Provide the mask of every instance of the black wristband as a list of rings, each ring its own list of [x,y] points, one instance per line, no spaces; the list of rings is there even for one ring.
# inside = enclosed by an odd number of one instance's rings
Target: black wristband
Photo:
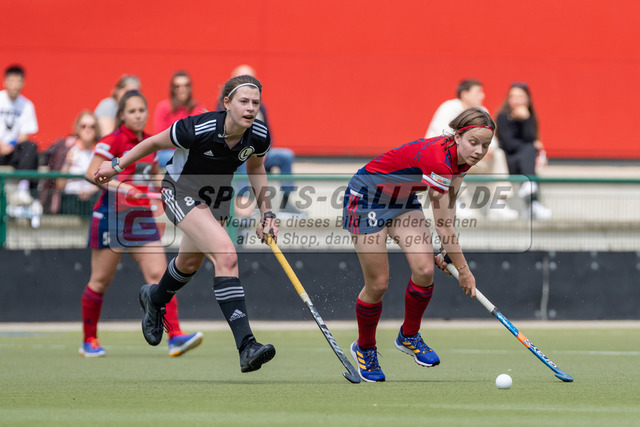
[[[118,157],[114,157],[111,162],[112,166],[117,173],[119,173],[123,172],[123,170],[119,165],[119,159]]]
[[[276,217],[276,216],[272,211],[268,211],[264,213],[263,216],[261,223],[262,227],[264,227],[267,219],[275,219]]]

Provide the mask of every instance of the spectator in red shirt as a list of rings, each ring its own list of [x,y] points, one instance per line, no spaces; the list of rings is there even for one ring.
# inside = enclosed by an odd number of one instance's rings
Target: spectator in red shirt
[[[190,75],[184,71],[178,71],[173,74],[170,84],[169,98],[160,101],[156,107],[154,118],[154,133],[159,133],[168,128],[176,121],[193,115],[200,114],[206,111],[206,107],[201,103],[197,101],[193,98],[192,82]],[[167,150],[161,150],[157,153],[159,166],[165,167],[174,152],[172,148]]]

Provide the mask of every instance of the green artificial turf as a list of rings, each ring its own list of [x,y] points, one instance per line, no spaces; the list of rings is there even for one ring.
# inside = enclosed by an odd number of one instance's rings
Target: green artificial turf
[[[468,329],[422,329],[426,340],[438,353],[443,363],[434,368],[422,368],[392,346],[397,330],[378,331],[379,360],[388,380],[383,383],[350,384],[341,376],[342,366],[318,330],[257,331],[259,341],[276,345],[278,355],[258,372],[241,374],[231,334],[227,331],[205,331],[203,345],[179,358],[168,358],[166,343],[154,348],[147,345],[139,332],[104,331],[99,335],[108,353],[105,358],[85,359],[77,355],[80,332],[0,333],[0,425],[23,426],[113,425],[328,426],[399,426],[407,425],[452,426],[638,426],[640,418],[640,329],[528,329],[523,331],[551,360],[576,379],[572,384],[562,382],[499,324],[494,328]],[[337,330],[332,333],[347,354],[356,331]],[[510,390],[498,390],[494,383],[497,374],[508,373],[514,380]]]

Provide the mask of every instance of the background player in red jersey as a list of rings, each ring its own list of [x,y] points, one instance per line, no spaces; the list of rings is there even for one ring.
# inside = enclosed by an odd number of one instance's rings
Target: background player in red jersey
[[[249,324],[244,290],[239,278],[238,259],[234,243],[223,226],[228,218],[233,197],[232,177],[238,167],[245,162],[250,183],[255,192],[262,219],[257,229],[257,236],[263,240],[266,231],[274,236],[278,233],[274,215],[271,211],[264,160],[270,146],[270,134],[264,122],[256,119],[261,104],[262,86],[256,77],[245,75],[232,78],[224,85],[219,99],[225,110],[205,113],[176,121],[170,128],[146,139],[113,163],[103,162],[93,176],[97,183],[107,183],[122,169],[160,149],[177,148],[167,165],[167,172],[162,183],[162,196],[166,206],[165,214],[183,233],[178,256],[173,260],[159,285],[144,285],[140,291],[140,301],[145,313],[143,319],[143,334],[150,345],[157,345],[162,337],[162,320],[164,307],[187,281],[165,279],[171,269],[184,276],[192,276],[200,267],[206,256],[215,266],[213,288],[216,299],[232,331],[239,352],[241,372],[255,371],[275,356],[276,350],[271,344],[263,345],[256,341]]]
[[[84,341],[79,350],[80,355],[87,357],[102,357],[107,353],[97,339],[97,326],[103,302],[103,296],[114,276],[123,251],[127,251],[138,264],[147,283],[159,283],[167,266],[166,256],[160,241],[161,237],[152,215],[146,215],[153,210],[148,198],[139,198],[148,191],[150,178],[158,170],[154,156],[148,155],[125,167],[119,181],[105,184],[109,191],[104,191],[94,208],[89,233],[89,246],[92,250],[91,276],[81,298]],[[94,173],[105,159],[111,160],[132,149],[143,139],[149,136],[144,131],[148,116],[147,101],[139,91],[129,91],[120,100],[116,117],[116,130],[103,138],[97,145],[85,176],[92,181]],[[167,318],[169,333],[169,356],[178,356],[200,344],[203,333],[184,334],[180,328],[177,309],[177,299],[173,298],[167,306]],[[125,221],[135,215],[140,221]]]
[[[405,318],[395,343],[398,349],[412,356],[420,366],[433,366],[439,364],[439,357],[423,340],[419,333],[422,317],[432,295],[433,287],[434,258],[429,224],[415,193],[426,189],[432,207],[436,230],[445,250],[459,270],[460,285],[466,295],[475,297],[475,280],[462,253],[454,227],[456,199],[463,178],[470,167],[478,163],[486,154],[495,130],[495,124],[488,113],[480,108],[471,108],[464,111],[449,123],[454,133],[450,135],[418,140],[388,151],[361,168],[350,181],[345,196],[343,213],[344,221],[343,227],[351,233],[364,275],[364,286],[357,299],[356,310],[359,337],[350,348],[363,380],[370,382],[385,381],[385,376],[378,363],[375,333],[382,309],[382,299],[388,287],[389,269],[387,250],[387,238],[393,239],[404,252],[411,270],[411,276],[405,292]],[[447,264],[435,257],[438,267],[445,269]]]

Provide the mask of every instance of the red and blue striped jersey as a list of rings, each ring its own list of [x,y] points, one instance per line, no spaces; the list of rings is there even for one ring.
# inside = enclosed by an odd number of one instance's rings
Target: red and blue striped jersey
[[[122,156],[140,142],[135,134],[126,127],[122,125],[112,133],[102,138],[96,146],[94,154],[108,160]],[[128,166],[119,174],[116,179],[122,182],[126,182],[143,192],[148,192],[150,182],[152,175],[153,165],[158,162],[155,154],[150,154]],[[115,193],[117,201],[116,205],[118,210],[120,210],[134,206],[142,206],[149,207],[149,199],[129,200],[125,200],[125,194]],[[113,200],[113,195],[103,191],[103,193],[94,206],[94,212],[102,205],[108,204],[108,199]],[[150,134],[144,133],[142,140],[148,138]]]
[[[405,198],[418,191],[423,191],[430,187],[441,193],[447,193],[454,178],[464,176],[470,167],[468,164],[458,165],[457,145],[442,136],[433,138],[416,140],[393,149],[372,160],[357,172],[350,184],[351,188],[356,191],[361,190],[360,183],[370,191],[379,188],[386,194],[399,198]]]

